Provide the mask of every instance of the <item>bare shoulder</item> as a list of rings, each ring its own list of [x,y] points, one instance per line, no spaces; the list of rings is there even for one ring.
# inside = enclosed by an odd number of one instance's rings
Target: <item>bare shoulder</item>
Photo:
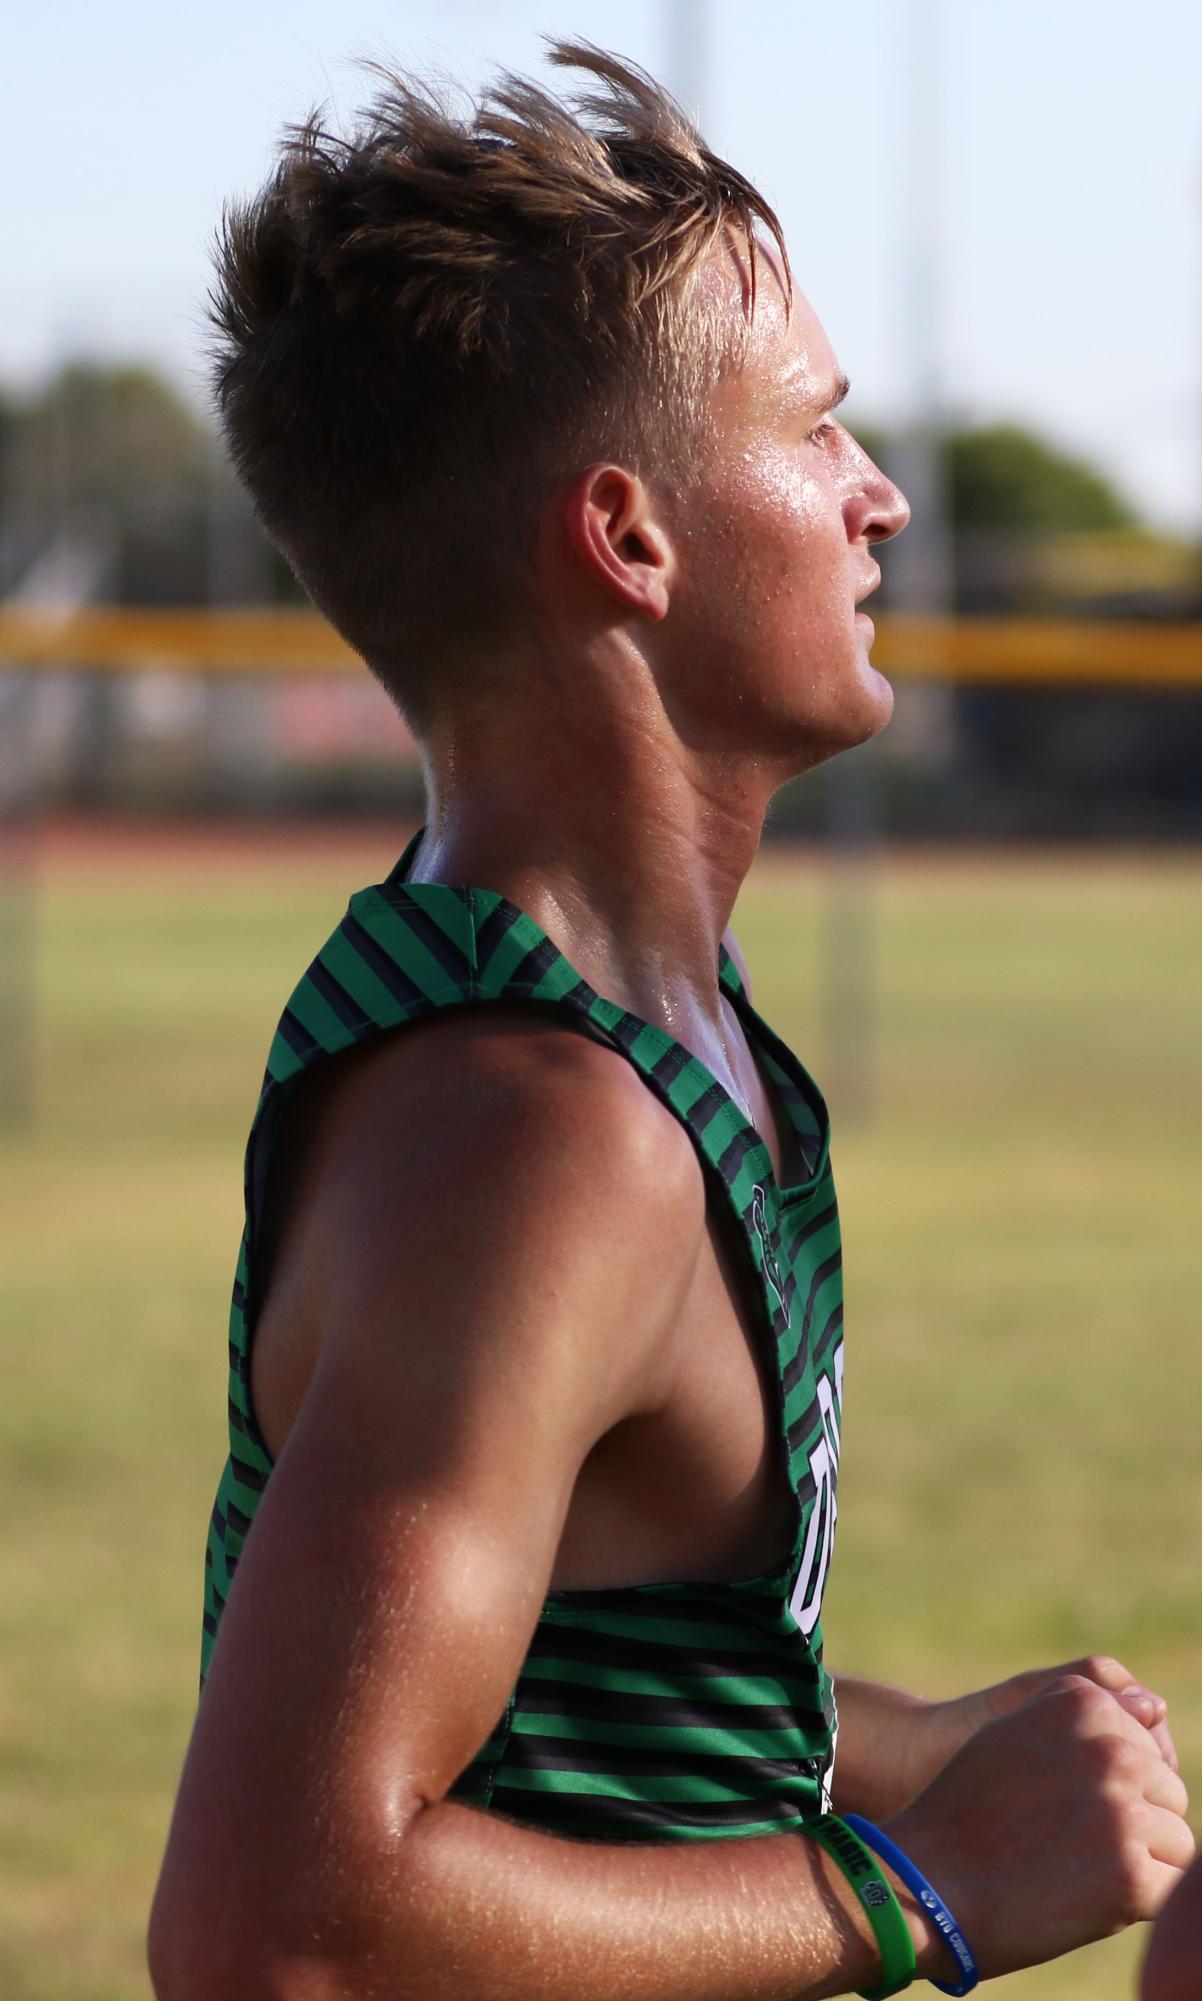
[[[531,1347],[565,1340],[574,1319],[592,1326],[608,1353],[603,1415],[611,1423],[658,1395],[677,1306],[692,1276],[705,1234],[705,1182],[689,1136],[623,1057],[553,1016],[499,1002],[452,1011],[383,1037],[333,1064],[306,1105],[280,1260],[281,1321],[318,1320],[322,1347],[377,1345],[366,1364],[377,1374],[380,1327],[399,1329],[388,1350],[404,1349],[404,1331],[433,1321],[452,1333],[462,1367],[477,1347],[495,1362],[507,1344],[523,1343],[523,1366],[539,1366]]]
[[[446,1011],[397,1033],[381,1035],[355,1054],[340,1076],[328,1079],[312,1125],[327,1198],[337,1202],[341,1188],[404,1188],[410,1198],[444,1176],[453,1178],[465,1197],[481,1183],[496,1191],[498,1169],[512,1182],[563,1182],[565,1195],[585,1183],[623,1203],[658,1212],[695,1210],[705,1196],[695,1150],[682,1125],[651,1091],[624,1056],[563,1021],[520,1004],[497,1002]]]

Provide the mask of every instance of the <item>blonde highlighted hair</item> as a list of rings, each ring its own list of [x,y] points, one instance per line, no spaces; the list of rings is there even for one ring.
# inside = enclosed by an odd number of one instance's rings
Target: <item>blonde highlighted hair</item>
[[[710,152],[678,104],[646,72],[586,44],[557,42],[549,58],[585,79],[570,103],[510,74],[459,113],[433,89],[369,60],[383,87],[349,140],[323,130],[318,109],[285,131],[274,173],[256,196],[224,205],[214,247],[216,285],[209,293],[212,389],[227,450],[264,526],[313,600],[380,678],[406,718],[421,730],[456,662],[506,640],[530,617],[530,559],[540,510],[554,486],[597,458],[614,458],[645,475],[680,473],[696,453],[710,389],[738,354],[745,325],[698,301],[692,279],[724,231],[746,248],[753,310],[758,229],[776,241],[786,286],[791,282],[780,222],[748,179]]]

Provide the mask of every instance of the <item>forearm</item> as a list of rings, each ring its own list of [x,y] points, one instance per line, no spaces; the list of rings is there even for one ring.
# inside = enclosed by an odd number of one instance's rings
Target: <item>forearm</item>
[[[421,1811],[370,1880],[349,1858],[342,1886],[323,1911],[320,1895],[294,1935],[246,1889],[247,1923],[225,1927],[222,1964],[215,1964],[216,1936],[201,1923],[197,1947],[173,1950],[166,1907],[152,1959],[158,2001],[339,2001],[369,1994],[397,2001],[590,2001],[812,2001],[871,1985],[880,1976],[879,1952],[860,1904],[831,1858],[803,1833],[710,1842],[639,1845],[569,1841],[449,1802]],[[921,1965],[931,1948],[926,1926],[902,1892]]]
[[[448,1806],[430,1813],[414,1832],[409,1866],[415,1898],[405,1955],[415,1996],[430,1991],[450,1949],[458,1957],[463,1995],[504,2001],[741,2001],[792,2001],[841,1993],[870,1984],[879,1962],[870,1931],[835,1864],[803,1835],[636,1847],[572,1843]]]
[[[928,1778],[916,1772],[912,1741],[916,1714],[929,1708],[924,1699],[900,1689],[860,1678],[839,1676],[834,1681],[839,1720],[839,1733],[833,1780],[832,1802],[836,1813],[856,1812],[878,1823],[903,1810]]]

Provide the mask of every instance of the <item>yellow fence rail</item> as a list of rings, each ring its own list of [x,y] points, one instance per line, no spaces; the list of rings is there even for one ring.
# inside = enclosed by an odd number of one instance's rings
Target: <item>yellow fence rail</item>
[[[305,609],[229,609],[213,610],[92,607],[69,613],[50,607],[0,606],[0,670],[65,668],[125,672],[162,670],[322,676],[364,673],[364,662],[318,614]],[[872,656],[876,666],[900,679],[1037,685],[1062,683],[1157,688],[1202,686],[1202,622],[1064,621],[999,618],[930,619],[893,615],[880,617]]]

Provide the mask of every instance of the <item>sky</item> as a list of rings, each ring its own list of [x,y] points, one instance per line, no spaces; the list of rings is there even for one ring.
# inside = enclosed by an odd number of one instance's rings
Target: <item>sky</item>
[[[268,175],[283,127],[318,106],[345,133],[376,87],[355,60],[367,56],[448,74],[473,90],[499,67],[539,71],[543,35],[584,37],[645,64],[699,113],[708,142],[751,176],[780,210],[796,272],[853,383],[846,421],[897,425],[932,399],[950,422],[1017,420],[1100,466],[1155,526],[1202,533],[1202,9],[1197,0],[725,0],[400,0],[389,6],[350,0],[211,0],[195,12],[132,0],[18,9],[5,32],[10,82],[0,134],[7,309],[0,317],[0,384],[28,392],[67,355],[158,366],[198,408],[206,406],[204,302],[211,240],[225,197],[252,193]]]

